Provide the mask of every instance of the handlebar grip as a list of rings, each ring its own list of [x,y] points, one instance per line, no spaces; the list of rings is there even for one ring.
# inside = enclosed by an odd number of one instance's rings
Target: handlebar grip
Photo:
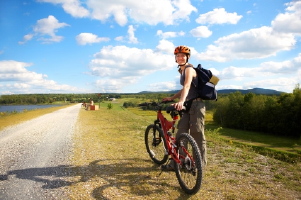
[[[166,108],[166,112],[168,113],[177,109],[173,106],[170,106]],[[183,108],[181,111],[185,111],[186,109],[186,108],[184,105]]]
[[[172,100],[170,101],[162,101],[159,103],[165,103],[163,104],[170,103],[174,103],[176,101]]]

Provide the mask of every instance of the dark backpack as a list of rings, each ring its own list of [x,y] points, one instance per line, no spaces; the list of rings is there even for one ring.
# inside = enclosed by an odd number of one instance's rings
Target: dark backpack
[[[206,69],[202,68],[201,64],[197,64],[199,65],[195,68],[194,68],[197,74],[198,82],[197,90],[198,92],[199,97],[204,100],[217,100],[217,92],[215,88],[215,86],[219,80],[216,76],[213,75],[211,71]]]

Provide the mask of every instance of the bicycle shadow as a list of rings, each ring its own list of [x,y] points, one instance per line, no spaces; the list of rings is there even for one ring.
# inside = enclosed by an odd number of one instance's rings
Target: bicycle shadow
[[[0,175],[0,181],[9,181],[11,175],[18,179],[22,179],[31,180],[42,184],[41,188],[46,189],[52,189],[71,186],[79,183],[86,182],[95,178],[102,179],[105,184],[101,184],[100,186],[93,189],[91,196],[96,199],[106,199],[104,191],[108,188],[113,187],[122,190],[130,185],[148,184],[149,185],[158,184],[158,180],[148,175],[143,175],[145,171],[149,172],[154,171],[160,172],[157,166],[141,167],[135,167],[135,161],[148,161],[137,158],[130,158],[132,159],[114,160],[96,160],[84,166],[61,165],[53,167],[31,168],[8,171],[5,175]],[[164,187],[173,187],[175,186],[164,183],[159,185],[162,187],[153,188],[149,187],[131,187],[128,192],[135,195],[137,194],[150,195],[156,193],[164,193]]]

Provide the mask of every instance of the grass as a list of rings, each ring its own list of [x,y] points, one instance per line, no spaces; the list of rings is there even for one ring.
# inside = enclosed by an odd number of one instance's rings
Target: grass
[[[220,128],[219,131],[221,137],[225,140],[237,145],[247,145],[251,147],[258,152],[264,155],[269,155],[281,160],[294,163],[297,162],[301,162],[301,140],[265,134],[263,133],[248,131],[239,130],[226,128]],[[206,126],[208,130],[215,129],[219,126],[217,126],[210,121]]]
[[[216,125],[212,120],[213,116],[213,112],[206,112],[206,129],[213,130],[218,129],[221,138],[230,143],[235,144],[239,146],[247,146],[252,147],[252,149],[261,154],[276,158],[283,161],[294,163],[301,162],[301,137],[299,140],[297,139],[290,138],[272,135],[267,134],[258,132],[247,131],[227,128],[222,128]]]
[[[208,165],[204,172],[203,183],[200,192],[192,196],[186,195],[181,189],[173,172],[166,173],[159,170],[158,166],[153,163],[146,152],[144,142],[144,130],[148,124],[153,123],[156,113],[152,111],[144,111],[137,109],[122,109],[121,102],[112,102],[113,108],[109,110],[106,103],[101,103],[100,111],[87,111],[82,108],[79,114],[78,122],[75,128],[75,135],[73,139],[73,155],[70,159],[70,168],[74,171],[67,176],[70,185],[65,187],[71,199],[193,199],[265,199],[301,199],[301,167],[300,163],[293,164],[281,161],[268,156],[260,155],[251,145],[237,145],[234,137],[228,138],[222,132],[226,129],[207,129],[205,133],[207,138],[208,154]],[[58,107],[23,112],[0,118],[0,129],[53,111],[62,107]],[[210,111],[205,118],[210,122]]]
[[[146,126],[154,121],[155,112],[143,111],[136,109],[120,109],[120,104],[115,103],[112,109],[107,109],[105,104],[101,106],[99,111],[89,111],[81,110],[74,140],[74,154],[71,161],[76,168],[78,176],[70,177],[71,185],[68,189],[71,199],[296,199],[301,198],[301,179],[300,164],[291,164],[258,154],[249,146],[238,146],[223,138],[218,129],[206,130],[208,144],[208,165],[205,169],[202,188],[196,195],[190,196],[183,193],[173,172],[166,173],[159,170],[158,166],[153,163],[146,152],[144,142],[144,131]]]

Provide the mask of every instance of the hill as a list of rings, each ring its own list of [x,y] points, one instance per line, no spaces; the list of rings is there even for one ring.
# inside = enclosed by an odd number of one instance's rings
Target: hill
[[[254,89],[249,89],[245,90],[241,89],[227,89],[217,90],[218,94],[228,94],[236,92],[241,92],[243,94],[252,93],[256,94],[273,95],[279,95],[284,92],[279,91],[270,89],[258,88],[252,88]],[[180,90],[173,90],[171,91],[145,91],[139,92],[139,94],[154,93],[176,93]]]
[[[221,94],[227,94],[235,92],[237,92],[237,91],[242,93],[243,94],[252,93],[257,94],[274,95],[279,95],[284,92],[279,91],[270,89],[256,88],[252,88],[254,89],[249,89],[245,90],[241,89],[228,89],[218,90],[218,93]]]

